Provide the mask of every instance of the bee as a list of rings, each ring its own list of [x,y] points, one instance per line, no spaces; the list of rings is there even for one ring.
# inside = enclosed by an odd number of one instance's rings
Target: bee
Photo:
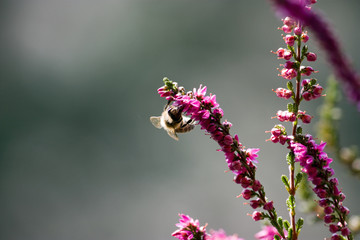
[[[157,116],[152,116],[150,117],[150,121],[157,129],[163,128],[166,130],[169,136],[176,140],[178,140],[177,132],[178,133],[183,133],[191,131],[195,126],[194,120],[188,117],[182,115],[183,107],[170,105],[169,106],[169,102],[164,108],[164,110],[161,115],[162,116],[155,117]]]

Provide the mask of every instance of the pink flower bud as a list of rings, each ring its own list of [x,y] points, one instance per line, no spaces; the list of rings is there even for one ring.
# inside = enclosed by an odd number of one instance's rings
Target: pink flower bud
[[[283,25],[281,28],[281,30],[282,30],[286,33],[291,33],[292,29],[292,27],[287,25]]]
[[[255,211],[254,211],[252,215],[253,220],[256,221],[262,220],[264,218],[261,212]]]
[[[283,53],[283,58],[286,60],[290,60],[292,57],[292,52],[289,50],[285,50]]]
[[[286,49],[280,48],[275,52],[277,54],[278,58],[283,58],[283,57],[285,50]]]
[[[297,35],[301,35],[302,34],[302,30],[301,27],[295,27],[294,30],[294,34]]]
[[[291,27],[295,25],[295,20],[292,18],[288,16],[289,17],[286,17],[283,21],[284,24],[288,26],[292,26]]]
[[[336,233],[339,229],[339,227],[337,225],[333,224],[332,223],[329,227],[329,231],[332,233]]]
[[[273,201],[272,201],[265,203],[263,208],[265,209],[263,210],[267,210],[270,211],[274,209],[273,205]]]
[[[246,177],[242,177],[244,178],[241,178],[240,183],[243,188],[247,188],[251,185],[252,181],[252,180]]]
[[[335,218],[334,217],[333,215],[325,215],[324,218],[324,222],[327,224],[329,224],[333,222]]]
[[[315,71],[312,67],[308,66],[301,66],[300,69],[302,75],[310,76],[314,71],[315,73]]]
[[[309,101],[313,99],[313,95],[309,92],[307,91],[303,93],[302,94],[302,95],[304,99],[304,100]]]
[[[303,33],[301,36],[301,41],[305,43],[309,40],[309,35],[308,37],[307,33]]]
[[[279,141],[279,137],[277,137],[272,135],[270,138],[270,140],[274,143],[280,142]]]
[[[329,214],[333,213],[333,208],[329,206],[328,206],[324,208],[324,212],[325,214]]]
[[[281,129],[275,127],[271,129],[271,134],[276,137],[279,137],[282,133]]]
[[[253,191],[248,189],[245,189],[242,191],[242,195],[245,200],[249,200],[250,198],[254,196],[254,195]]]
[[[231,145],[233,143],[233,139],[231,135],[227,135],[225,136],[223,141],[225,145]]]
[[[312,116],[305,114],[300,117],[303,123],[308,124],[311,122]]]
[[[260,190],[262,186],[259,180],[255,180],[252,185],[251,188],[252,186],[253,191],[259,191]]]
[[[234,177],[234,181],[236,184],[240,184],[242,179],[243,178],[245,177],[241,174],[239,174]]]
[[[255,200],[251,200],[250,202],[250,206],[254,209],[255,209],[261,206],[261,200],[259,199]]]
[[[291,35],[286,35],[284,38],[285,43],[290,46],[293,46],[295,42],[296,39],[295,36]]]
[[[288,99],[293,95],[292,91],[287,89],[281,88],[279,88],[274,91],[276,93],[277,97],[281,98]]]
[[[296,77],[297,75],[297,73],[295,69],[289,69],[283,68],[281,71],[280,76],[281,76],[285,79],[290,80]]]
[[[289,69],[294,67],[294,63],[290,61],[287,61],[286,63],[285,61],[284,68]]]
[[[288,140],[288,136],[286,135],[281,135],[279,138],[279,140],[280,144],[284,145],[287,141]]]
[[[337,234],[333,234],[331,238],[331,240],[341,240],[342,238]]]
[[[317,85],[315,87],[314,85],[313,94],[316,96],[314,97],[321,96],[323,89],[321,86]]]
[[[300,84],[304,87],[308,85],[309,84],[311,80],[309,79],[305,79],[301,81],[303,82]]]
[[[350,230],[346,227],[341,229],[341,234],[344,236],[349,236],[350,234]]]
[[[316,61],[317,57],[317,55],[316,54],[312,52],[308,52],[306,56],[308,61]]]
[[[328,203],[328,199],[321,199],[318,201],[319,205],[319,206],[324,207],[328,206],[329,202]]]

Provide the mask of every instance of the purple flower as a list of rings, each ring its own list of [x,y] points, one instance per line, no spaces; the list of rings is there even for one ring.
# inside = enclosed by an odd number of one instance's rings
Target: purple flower
[[[200,228],[199,221],[195,220],[190,217],[190,216],[182,214],[178,214],[180,218],[179,221],[180,222],[175,225],[180,229],[178,229],[172,233],[172,236],[179,239],[180,240],[205,240],[207,235],[206,232],[206,226],[201,226]]]
[[[280,236],[277,231],[275,227],[271,226],[264,226],[261,231],[255,234],[255,238],[261,240],[273,240],[275,235],[279,235]]]
[[[245,240],[241,238],[240,238],[235,234],[230,236],[226,235],[225,231],[222,229],[220,229],[216,231],[212,229],[210,232],[211,235],[206,238],[209,240]]]

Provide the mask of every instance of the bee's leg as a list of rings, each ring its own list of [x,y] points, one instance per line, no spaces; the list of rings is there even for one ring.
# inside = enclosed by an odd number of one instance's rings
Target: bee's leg
[[[171,100],[168,100],[168,103],[165,105],[164,110],[165,111],[167,109],[171,102]]]

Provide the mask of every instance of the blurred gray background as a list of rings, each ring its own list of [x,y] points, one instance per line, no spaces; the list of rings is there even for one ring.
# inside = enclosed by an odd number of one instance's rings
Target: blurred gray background
[[[222,153],[216,152],[217,145],[197,127],[193,132],[180,136],[179,142],[173,141],[164,131],[154,128],[149,121],[149,116],[160,114],[165,103],[156,92],[165,76],[179,83],[189,90],[202,84],[208,86],[208,91],[216,94],[228,120],[233,123],[232,133],[238,133],[244,146],[261,148],[257,175],[281,215],[287,218],[285,200],[287,195],[280,181],[280,175],[288,173],[285,161],[286,148],[265,141],[270,135],[264,132],[271,129],[277,121],[272,118],[278,109],[284,109],[286,101],[276,98],[271,89],[285,86],[285,81],[277,76],[277,67],[281,62],[269,51],[284,46],[280,31],[276,30],[281,24],[268,1],[210,0],[149,0],[145,1],[99,0],[20,0],[0,2],[1,73],[0,92],[0,240],[139,240],[143,239],[156,240],[171,239],[170,234],[175,230],[179,212],[188,214],[214,229],[224,228],[228,234],[236,233],[249,240],[261,227],[245,214],[253,212],[249,206],[243,206],[244,200],[235,198],[243,189],[232,182],[232,173],[224,173],[227,167]],[[330,20],[354,66],[360,69],[359,33],[358,29],[360,4],[358,0],[321,0],[314,7]],[[359,115],[354,106],[343,99],[344,117],[341,123],[341,139],[344,144],[359,144]],[[355,214],[359,214],[359,180],[353,178],[343,166],[335,163],[336,174],[347,197],[345,203]],[[313,226],[306,224],[302,232],[302,239],[321,239],[330,235],[321,223]],[[311,65],[320,71],[316,76],[323,84],[333,70],[325,61],[325,55],[320,50],[317,62]],[[317,100],[301,106],[318,120],[316,111],[322,100]],[[318,51],[316,39],[309,42],[311,50]],[[313,133],[313,124],[303,130]]]

